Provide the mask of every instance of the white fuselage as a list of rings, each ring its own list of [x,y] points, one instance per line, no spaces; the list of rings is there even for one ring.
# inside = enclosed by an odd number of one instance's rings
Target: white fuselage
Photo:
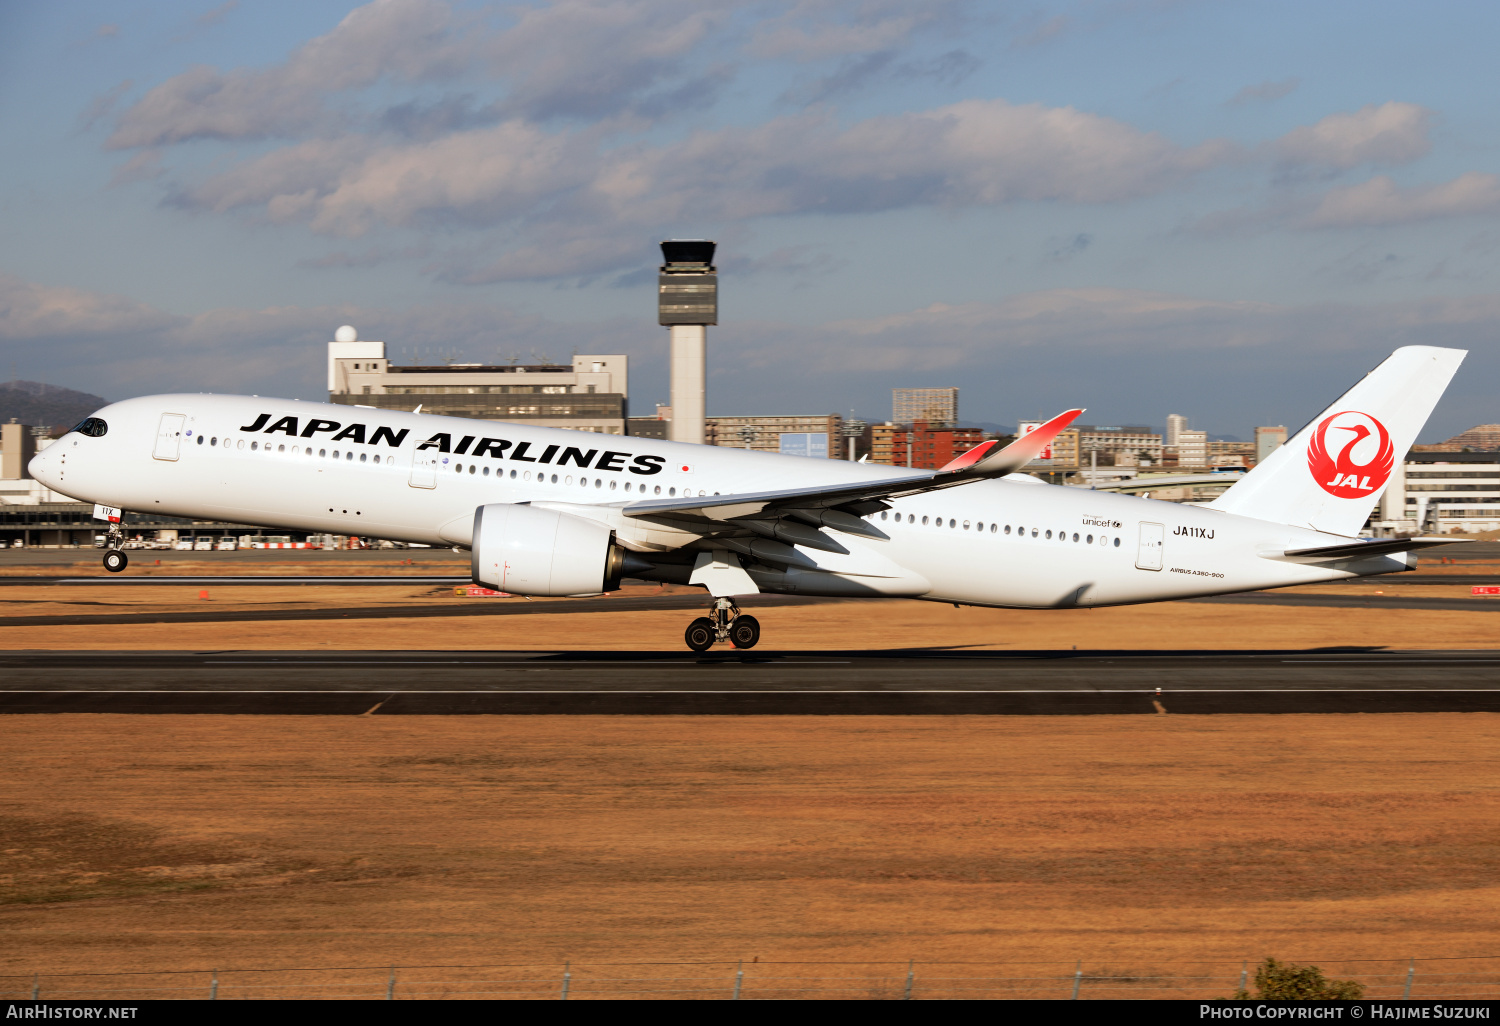
[[[491,503],[543,504],[610,524],[624,546],[648,554],[701,544],[690,530],[622,515],[620,508],[633,502],[674,496],[748,493],[913,476],[899,468],[359,407],[239,396],[161,395],[116,402],[95,414],[109,426],[99,438],[71,432],[36,456],[32,475],[67,495],[134,511],[466,548],[474,508]],[[1093,606],[1163,600],[1346,578],[1404,568],[1406,556],[1337,566],[1288,563],[1265,554],[1332,544],[1349,539],[1197,507],[1014,479],[989,480],[892,500],[890,510],[863,518],[887,536],[883,541],[825,529],[849,551],[845,555],[799,547],[802,566],[774,574],[752,574],[762,590],[844,595],[892,595],[971,604],[1022,607]]]

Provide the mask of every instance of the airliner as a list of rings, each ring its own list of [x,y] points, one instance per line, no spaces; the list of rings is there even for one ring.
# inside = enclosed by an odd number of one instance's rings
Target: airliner
[[[169,393],[108,404],[34,457],[29,472],[48,487],[96,504],[95,515],[111,522],[105,568],[126,571],[120,510],[449,546],[470,552],[473,583],[521,596],[585,596],[616,590],[624,577],[704,587],[710,608],[686,628],[685,642],[699,652],[723,641],[744,650],[758,643],[761,625],[734,600],[757,593],[844,597],[894,597],[1003,608],[1077,608],[1163,601],[1370,576],[1413,569],[1419,549],[1454,539],[1357,537],[1399,459],[1405,456],[1467,351],[1414,345],[1396,351],[1211,504],[1195,506],[1044,483],[1022,472],[1083,410],[1068,410],[1005,446],[987,440],[935,472],[372,408],[245,396]]]

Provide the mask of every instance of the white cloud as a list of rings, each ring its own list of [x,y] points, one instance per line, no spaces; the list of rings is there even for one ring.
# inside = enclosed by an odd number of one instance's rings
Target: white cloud
[[[1294,77],[1278,81],[1268,80],[1255,85],[1244,86],[1228,101],[1232,105],[1240,105],[1255,101],[1272,101],[1285,97],[1298,88],[1301,79]]]
[[[45,285],[26,281],[12,275],[0,273],[0,339],[42,342],[59,338],[97,337],[164,330],[182,322],[177,318],[124,297],[97,293],[69,287]]]
[[[386,80],[414,85],[484,75],[508,81],[509,95],[498,107],[501,116],[552,117],[600,117],[628,110],[694,106],[731,77],[724,68],[707,78],[680,84],[689,94],[657,98],[652,92],[682,71],[683,59],[728,18],[730,4],[706,5],[696,0],[567,0],[512,9],[515,23],[497,30],[477,16],[457,16],[445,0],[375,0],[350,12],[332,31],[301,46],[283,63],[268,68],[225,71],[206,66],[194,67],[153,88],[122,115],[107,145],[117,149],[168,145],[203,139],[246,140],[327,134],[360,120],[352,109],[331,110],[327,101],[335,94],[364,89]]]
[[[534,118],[607,116],[637,106],[648,93],[682,70],[683,61],[712,31],[726,23],[734,3],[705,3],[700,0],[559,0],[542,6],[520,9],[515,25],[496,35],[484,48],[495,75],[507,79],[511,87],[504,106],[508,112]],[[698,88],[712,92],[712,82],[702,82]],[[691,97],[681,97],[677,102],[690,107]]]
[[[229,140],[295,135],[330,123],[331,117],[323,102],[327,93],[369,86],[385,78],[414,82],[452,77],[472,59],[472,44],[454,31],[448,5],[437,0],[376,0],[349,13],[332,32],[302,45],[284,64],[268,69],[225,72],[198,65],[154,88],[122,115],[108,145],[114,148],[158,146],[205,138]]]
[[[179,203],[219,210],[259,206],[273,219],[306,221],[319,233],[355,237],[379,226],[409,227],[437,223],[481,228],[507,224],[553,242],[606,236],[690,219],[698,223],[803,213],[859,213],[923,206],[957,207],[1048,200],[1099,203],[1158,193],[1194,174],[1239,157],[1238,149],[1220,141],[1184,148],[1159,135],[1074,109],[977,99],[918,113],[872,118],[841,129],[825,112],[781,118],[754,128],[697,132],[676,143],[653,147],[633,143],[602,150],[598,131],[546,133],[532,123],[515,121],[452,135],[430,143],[372,146],[367,142],[315,141],[278,151],[213,178],[180,196]],[[579,247],[592,261],[610,246]]]
[[[781,13],[760,21],[746,48],[754,57],[811,60],[881,51],[905,44],[919,30],[934,28],[954,29],[962,24],[972,4],[966,0],[798,0]]]
[[[1432,147],[1428,135],[1433,116],[1432,112],[1416,104],[1391,101],[1380,105],[1368,105],[1357,111],[1329,115],[1312,125],[1300,127],[1288,133],[1272,145],[1275,152],[1284,163],[1344,170],[1366,163],[1387,164],[1405,164],[1424,156]]]
[[[1435,185],[1401,188],[1389,176],[1380,176],[1356,185],[1332,189],[1324,196],[1305,222],[1314,227],[1347,227],[1385,225],[1449,217],[1493,214],[1500,210],[1500,175],[1476,172],[1469,172],[1451,181]]]

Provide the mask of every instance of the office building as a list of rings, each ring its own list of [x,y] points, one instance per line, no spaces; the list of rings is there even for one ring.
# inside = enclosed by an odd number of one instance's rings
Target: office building
[[[0,480],[17,480],[29,478],[28,464],[37,451],[36,435],[30,426],[20,424],[16,418],[12,418],[10,423],[0,425]]]
[[[959,428],[943,425],[930,425],[920,420],[911,425],[893,424],[874,425],[872,432],[870,461],[896,466],[920,469],[939,469],[953,459],[985,440],[984,432],[977,428]]]
[[[1255,444],[1251,442],[1209,441],[1208,446],[1208,455],[1209,465],[1213,467],[1230,466],[1253,467],[1256,461]]]
[[[1178,429],[1176,445],[1177,466],[1200,468],[1209,466],[1209,445],[1206,431],[1187,428],[1183,426]]]
[[[1166,421],[1166,428],[1163,441],[1166,447],[1176,447],[1179,443],[1179,433],[1188,428],[1188,420],[1185,416],[1178,414],[1168,414]]]
[[[777,415],[709,417],[705,419],[705,440],[707,444],[773,453],[786,452],[803,455],[818,451],[817,437],[822,436],[821,454],[838,459],[841,444],[842,418],[839,414],[822,415]],[[814,436],[809,438],[794,438],[790,436]]]
[[[1287,440],[1287,430],[1285,426],[1260,426],[1255,429],[1255,460],[1257,464],[1261,463]]]
[[[1097,453],[1097,466],[1147,466],[1160,464],[1163,456],[1163,440],[1161,435],[1144,426],[1110,426],[1078,425],[1079,437],[1079,457],[1083,466],[1090,463],[1092,453]]]
[[[1372,520],[1377,534],[1474,533],[1500,529],[1500,454],[1493,452],[1419,452],[1414,450],[1395,467]]]
[[[385,355],[385,343],[358,340],[354,327],[344,326],[329,347],[329,401],[338,404],[421,411],[427,413],[623,435],[626,430],[628,387],[628,358],[621,354],[575,355],[569,364],[491,365],[453,363],[433,366],[403,366],[392,363]]]
[[[903,388],[893,389],[893,423],[910,425],[920,421],[932,428],[956,425],[958,418],[958,387],[948,388]]]

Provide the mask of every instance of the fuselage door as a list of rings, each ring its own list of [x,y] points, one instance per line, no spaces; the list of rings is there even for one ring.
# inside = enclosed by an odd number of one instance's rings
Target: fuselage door
[[[159,460],[174,461],[179,460],[180,443],[186,419],[185,415],[168,413],[161,416],[152,457]]]
[[[414,452],[412,469],[409,481],[410,486],[416,488],[433,489],[436,485],[436,477],[441,455],[436,448],[430,449],[418,449]]]
[[[1144,570],[1159,571],[1163,569],[1164,525],[1157,523],[1141,522],[1136,567]]]

